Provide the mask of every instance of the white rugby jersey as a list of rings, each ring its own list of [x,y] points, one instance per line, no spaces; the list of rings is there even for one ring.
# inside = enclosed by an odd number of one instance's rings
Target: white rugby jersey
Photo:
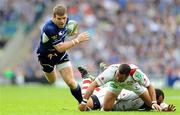
[[[132,91],[126,90],[127,89],[122,89],[122,90],[119,95],[116,102],[115,103],[113,107],[113,110],[116,111],[121,111],[134,110],[138,110],[144,103],[144,101],[140,98],[139,97],[139,96]],[[92,94],[96,95],[100,103],[100,107],[102,107],[104,103],[104,98],[106,93],[108,89],[109,88],[105,87],[103,88],[97,92]]]
[[[113,110],[116,111],[124,111],[139,110],[142,105],[143,107],[144,102],[137,94],[132,91],[124,89],[122,89],[122,90],[118,96],[118,97],[113,107]],[[107,87],[103,87],[105,88],[101,88],[98,92],[92,94],[96,95],[100,103],[100,107],[102,107],[104,103],[104,98],[106,93],[108,89]],[[163,103],[160,104],[161,110],[165,110],[168,106],[168,104],[167,104],[163,102]]]
[[[144,103],[144,102],[137,94],[132,91],[131,91],[124,89],[120,92],[120,93],[117,99],[117,100],[114,105],[113,108],[114,111],[123,111],[138,110]]]
[[[148,87],[150,84],[150,82],[148,78],[137,66],[133,64],[129,64],[131,68],[131,70],[130,74],[127,79],[123,82],[119,82],[115,80],[115,74],[118,69],[118,67],[121,65],[119,64],[115,64],[111,65],[95,79],[95,80],[99,86],[101,86],[107,83],[108,82],[110,82],[109,89],[109,90],[113,92],[117,95],[119,95],[119,94],[123,88],[126,89],[133,91],[139,95],[143,93],[144,91],[143,86],[146,87]]]
[[[139,110],[142,105],[143,107],[144,102],[139,96],[132,91],[127,90],[123,89],[120,93],[117,99],[117,100],[114,105],[113,108],[114,111],[126,111],[135,110]],[[168,108],[168,104],[164,102],[160,104],[160,107],[162,111]]]

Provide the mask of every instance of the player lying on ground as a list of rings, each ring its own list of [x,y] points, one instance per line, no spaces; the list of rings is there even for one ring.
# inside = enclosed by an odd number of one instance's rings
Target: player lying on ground
[[[130,90],[123,89],[118,96],[118,97],[116,100],[112,110],[115,111],[122,111],[139,110],[151,110],[151,107],[147,106],[143,100],[135,93],[132,91],[128,91]],[[93,94],[89,99],[87,102],[87,106],[89,109],[96,110],[101,108],[103,104],[104,98],[105,95],[107,90],[107,86],[103,87],[99,87],[94,90]],[[164,98],[164,94],[162,90],[158,89],[155,90],[156,94],[156,97],[158,105],[160,105],[161,110],[164,111],[174,111],[176,110],[174,105],[169,105],[165,103],[163,103]],[[81,74],[83,79],[82,88],[82,93],[84,96],[84,94],[92,81],[94,80],[94,76],[93,78],[86,69],[82,67],[79,67],[78,70],[79,70]]]

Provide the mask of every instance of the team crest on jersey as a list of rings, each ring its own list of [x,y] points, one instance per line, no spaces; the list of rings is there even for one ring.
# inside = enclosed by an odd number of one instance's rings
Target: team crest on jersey
[[[61,36],[65,33],[64,31],[61,31],[58,33],[60,37]]]

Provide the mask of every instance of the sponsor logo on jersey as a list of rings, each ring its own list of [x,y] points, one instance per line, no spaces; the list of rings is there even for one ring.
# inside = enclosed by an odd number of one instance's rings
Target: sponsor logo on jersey
[[[142,79],[142,74],[140,72],[136,71],[135,73],[135,77],[139,79]]]
[[[54,40],[58,38],[58,35],[55,35],[51,37],[53,40]]]

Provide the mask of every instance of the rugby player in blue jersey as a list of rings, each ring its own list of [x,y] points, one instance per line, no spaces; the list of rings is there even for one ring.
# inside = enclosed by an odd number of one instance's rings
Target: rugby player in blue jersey
[[[67,25],[69,20],[68,17],[67,11],[67,7],[61,4],[57,4],[53,9],[53,14],[52,19],[46,22],[43,27],[41,33],[41,37],[38,49],[37,51],[38,59],[42,67],[43,72],[49,83],[54,83],[56,79],[57,75],[56,70],[58,71],[65,82],[69,87],[73,96],[77,99],[79,103],[82,101],[81,89],[79,84],[75,81],[74,77],[73,70],[71,63],[69,60],[68,55],[66,51],[67,50],[77,45],[82,42],[86,41],[90,38],[89,37],[87,32],[80,33],[77,37],[71,40],[65,42],[65,38],[68,37],[67,34]],[[73,33],[70,35],[75,34],[77,33]]]

